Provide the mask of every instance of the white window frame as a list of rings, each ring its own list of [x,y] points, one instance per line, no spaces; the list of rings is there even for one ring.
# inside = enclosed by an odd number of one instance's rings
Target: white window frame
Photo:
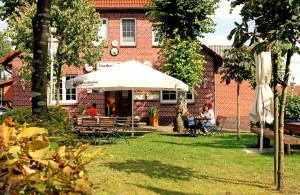
[[[61,77],[62,83],[62,94],[59,95],[62,95],[62,99],[58,102],[61,104],[77,104],[78,102],[78,97],[77,88],[76,91],[76,100],[66,100],[66,90],[67,90],[65,85],[66,81],[66,77],[71,76],[77,77],[76,76],[78,75],[65,75],[67,76],[63,76]],[[55,97],[56,99],[55,95],[56,96],[54,92],[53,97],[52,103],[55,104],[56,102]],[[54,87],[53,88],[55,93],[56,88],[55,87],[55,81],[54,83]],[[57,83],[57,80],[56,81]]]
[[[101,18],[102,22],[102,25],[101,26],[98,34],[101,40],[108,40],[108,36],[109,34],[108,29],[109,31],[108,24],[108,18]],[[105,37],[102,37],[103,33],[102,35],[103,21],[106,21],[106,32],[104,36]]]
[[[102,26],[103,24],[100,26],[97,34],[98,38],[98,40],[94,41],[92,41],[93,45],[96,47],[100,45],[102,45],[100,44],[104,41],[107,41],[108,39],[108,29],[109,31],[108,26],[108,18],[103,18],[101,19],[102,21],[105,20],[106,22],[106,29],[107,27],[106,31],[106,35],[105,36],[107,37],[102,37],[102,30],[103,26]]]
[[[120,21],[120,45],[123,46],[136,46],[137,36],[136,38],[137,31],[137,27],[136,18],[121,18]],[[124,20],[134,20],[135,27],[134,32],[135,30],[134,35],[134,42],[123,42],[123,25],[122,25]]]
[[[159,37],[157,37],[158,33],[157,27],[159,26],[152,26],[152,46],[159,46],[160,45],[159,40]],[[156,42],[155,39],[156,37],[158,40]]]
[[[176,91],[176,99],[174,100],[164,100],[163,98],[163,91],[167,91],[168,90],[165,90],[161,91],[160,92],[160,103],[167,104],[173,104],[177,103],[178,93],[178,91]],[[194,103],[195,101],[195,95],[192,91],[192,99],[187,99],[187,104],[188,103]],[[186,99],[187,97],[185,93],[185,95]]]

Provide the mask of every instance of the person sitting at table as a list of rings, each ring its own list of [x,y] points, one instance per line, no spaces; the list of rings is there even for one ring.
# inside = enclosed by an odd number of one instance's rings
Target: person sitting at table
[[[208,135],[208,131],[207,128],[213,126],[215,124],[215,120],[214,113],[212,109],[212,105],[210,104],[204,104],[204,105],[201,112],[200,113],[200,117],[201,121],[199,125],[200,130],[204,133],[206,134],[204,135]]]
[[[95,116],[100,113],[99,112],[99,111],[96,106],[96,103],[93,103],[91,107],[87,109],[86,114],[91,116]]]
[[[196,136],[196,123],[195,118],[191,113],[187,111],[184,115],[185,119],[184,122],[184,126],[189,132],[192,136]]]

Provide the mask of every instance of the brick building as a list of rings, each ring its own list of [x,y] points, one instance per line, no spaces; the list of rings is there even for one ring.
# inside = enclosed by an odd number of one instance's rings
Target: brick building
[[[109,46],[104,49],[104,54],[102,60],[91,66],[87,66],[80,69],[71,66],[66,68],[65,74],[61,80],[61,98],[60,105],[70,110],[70,114],[76,114],[84,106],[88,103],[96,102],[103,115],[112,114],[119,115],[131,115],[131,91],[114,91],[104,92],[92,90],[80,89],[73,89],[69,90],[65,88],[64,81],[71,78],[121,62],[129,60],[136,60],[151,66],[156,67],[160,65],[158,61],[158,54],[159,48],[156,35],[155,26],[150,22],[145,14],[149,0],[95,0],[95,4],[96,8],[100,13],[103,24],[101,30],[101,36],[108,40]],[[236,85],[232,84],[228,86],[220,82],[220,76],[217,71],[221,64],[221,57],[211,49],[203,45],[203,51],[206,60],[204,81],[199,89],[196,89],[196,94],[187,93],[188,105],[188,109],[194,114],[198,114],[200,109],[204,104],[209,102],[213,104],[215,109],[216,115],[222,115],[228,117],[228,122],[225,127],[231,128],[235,128],[236,106]],[[140,91],[136,92],[134,109],[136,115],[140,116],[143,120],[147,120],[147,112],[150,106],[159,106],[160,110],[159,119],[161,124],[170,124],[176,115],[174,107],[176,102],[177,95],[175,91]],[[31,93],[30,85],[21,79],[18,70],[23,65],[15,51],[2,61],[13,69],[12,86],[12,95],[11,99],[14,107],[27,107],[31,105],[30,99]],[[253,92],[246,83],[241,86],[241,103],[242,129],[249,129],[247,116],[250,109],[253,95]]]

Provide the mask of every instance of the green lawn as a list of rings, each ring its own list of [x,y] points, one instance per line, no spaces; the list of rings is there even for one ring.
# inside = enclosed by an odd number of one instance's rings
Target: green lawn
[[[106,155],[100,157],[91,162],[87,167],[90,178],[94,185],[95,194],[175,194],[179,195],[192,194],[276,194],[273,185],[273,154],[246,153],[243,149],[252,146],[256,144],[256,136],[249,134],[242,134],[242,140],[237,141],[234,134],[225,134],[225,137],[210,137],[198,136],[197,138],[164,133],[148,133],[143,137],[129,140],[131,144],[125,144],[124,140],[120,140],[114,145],[108,145],[91,146],[91,150],[102,148]],[[287,194],[300,194],[300,154],[297,152],[290,156],[285,158],[285,188]]]

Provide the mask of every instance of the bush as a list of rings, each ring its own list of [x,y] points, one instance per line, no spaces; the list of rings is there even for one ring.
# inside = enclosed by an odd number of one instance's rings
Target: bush
[[[5,114],[1,115],[0,119],[0,123],[2,123],[9,113],[10,114],[11,114],[15,120],[16,122],[17,120],[18,125],[27,124],[30,126],[35,126],[44,128],[48,130],[49,134],[49,135],[53,136],[54,135],[61,135],[71,130],[72,128],[72,124],[70,124],[70,120],[68,111],[66,109],[59,107],[49,107],[48,114],[44,116],[39,120],[35,119],[32,115],[31,108],[28,108],[14,109]]]
[[[84,166],[98,155],[99,155],[100,150],[86,156],[85,151],[88,149],[88,145],[82,145],[77,149],[70,147],[63,146],[58,148],[54,151],[50,151],[50,144],[47,135],[47,130],[43,128],[20,126],[20,128],[15,129],[12,117],[8,117],[2,125],[0,125],[0,159],[1,163],[0,172],[0,194],[91,194],[91,182],[88,180]]]
[[[298,117],[296,118],[300,119],[300,96],[296,95],[292,96],[287,96],[286,103],[285,115],[291,117]]]

